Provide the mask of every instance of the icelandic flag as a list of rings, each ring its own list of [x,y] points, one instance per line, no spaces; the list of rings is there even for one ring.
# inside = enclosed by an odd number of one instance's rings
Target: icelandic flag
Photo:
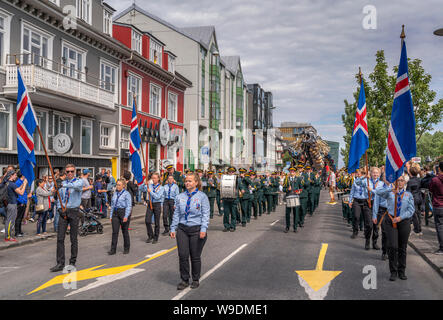
[[[390,124],[388,135],[386,165],[386,180],[392,183],[398,179],[403,174],[404,168],[404,164],[416,155],[415,117],[409,84],[408,73],[408,65],[406,47],[405,42],[403,42],[399,67],[395,91]]]
[[[130,144],[129,148],[130,152],[130,157],[132,165],[132,170],[131,170],[134,175],[135,179],[140,186],[143,182],[143,175],[140,156],[139,153],[141,142],[138,126],[137,115],[136,111],[135,100],[133,100],[133,107],[131,124],[130,139]]]
[[[353,134],[350,146],[349,156],[348,163],[348,173],[353,173],[359,166],[360,159],[369,147],[369,140],[367,120],[367,112],[363,80],[361,80],[361,84],[358,103],[354,125]]]
[[[34,148],[33,134],[36,128],[38,122],[30,99],[25,85],[21,75],[19,67],[17,67],[18,92],[17,95],[17,141],[18,159],[20,170],[27,180],[29,185],[31,185],[35,179],[34,170],[36,164]]]

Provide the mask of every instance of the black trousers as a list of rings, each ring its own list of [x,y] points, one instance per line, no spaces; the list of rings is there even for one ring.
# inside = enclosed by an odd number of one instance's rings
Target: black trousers
[[[21,230],[22,222],[26,209],[26,204],[17,204],[17,214],[15,222],[15,236],[22,233],[22,228]]]
[[[65,265],[65,247],[64,242],[68,225],[70,226],[71,255],[70,260],[70,264],[75,264],[76,262],[78,250],[78,230],[79,212],[79,208],[68,208],[65,212],[60,214],[60,218],[58,223],[57,234],[57,253],[56,251],[57,264]]]
[[[406,259],[408,240],[411,229],[410,223],[411,225],[410,219],[406,219],[401,221],[397,224],[397,228],[394,228],[390,217],[386,215],[383,221],[385,228],[387,239],[387,249],[389,260],[389,267],[391,273],[404,273],[406,268]]]
[[[172,200],[164,200],[163,207],[163,223],[165,230],[165,231],[169,232],[170,230],[170,225],[171,225],[174,212],[174,208],[175,200],[171,199]]]
[[[373,224],[372,219],[372,213],[368,205],[367,199],[358,199],[354,198],[352,206],[354,214],[353,227],[353,231],[354,233],[358,233],[358,227],[360,223],[361,215],[361,213],[363,213],[363,217],[365,229],[364,230],[365,237],[366,239],[370,239],[372,232],[372,228]]]
[[[207,239],[207,234],[204,239],[200,239],[200,225],[189,227],[179,223],[176,235],[179,259],[179,266],[181,279],[186,282],[189,282],[190,274],[189,261],[189,257],[191,261],[192,271],[192,281],[199,281],[200,277],[201,269],[201,254],[205,243]]]
[[[112,219],[112,232],[111,251],[116,251],[117,244],[118,240],[118,238],[120,227],[122,230],[124,245],[124,249],[129,251],[130,247],[130,239],[128,230],[129,220],[129,216],[127,222],[123,222],[123,221],[125,214],[125,209],[117,209],[113,212]]]
[[[147,229],[148,238],[158,240],[159,235],[160,231],[160,220],[162,204],[161,202],[153,202],[152,204],[153,208],[152,211],[148,203],[146,212],[145,221],[145,222]],[[152,228],[152,216],[154,216],[154,224],[155,222],[154,230],[154,232]]]
[[[414,233],[418,233],[422,232],[421,225],[421,218],[420,205],[419,205],[414,202],[415,210],[415,211],[412,217],[413,229]],[[16,228],[17,230],[17,227]]]
[[[385,228],[383,222],[379,227],[379,224],[383,215],[383,214],[388,210],[384,207],[379,206],[378,212],[377,215],[377,224],[373,226],[373,230],[372,239],[374,244],[378,242],[377,241],[379,237],[379,230],[381,227],[382,239],[382,251],[385,255],[387,253],[386,244],[386,233]],[[389,219],[386,214],[384,218],[385,219]]]

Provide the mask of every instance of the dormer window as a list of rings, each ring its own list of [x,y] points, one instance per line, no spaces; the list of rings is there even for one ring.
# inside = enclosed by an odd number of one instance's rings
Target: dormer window
[[[159,65],[162,65],[162,46],[158,43],[151,39],[150,44],[150,61],[151,61]]]
[[[133,30],[132,31],[132,50],[134,50],[138,52],[140,54],[142,54],[142,35]]]
[[[78,0],[76,1],[77,7],[77,17],[83,20],[89,24],[91,24],[91,12],[92,8],[91,4],[91,0]]]
[[[175,57],[171,55],[168,55],[168,71],[172,73],[176,72],[175,71]]]
[[[104,10],[104,17],[103,28],[103,32],[109,35],[112,35],[112,13],[106,10]]]

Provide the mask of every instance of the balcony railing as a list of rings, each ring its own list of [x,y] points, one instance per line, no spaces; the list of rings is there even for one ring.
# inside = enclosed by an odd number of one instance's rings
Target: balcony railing
[[[62,70],[67,69],[66,74],[72,74],[74,73],[75,77],[71,77],[58,71],[54,71],[53,66],[60,65],[48,59],[44,59],[41,63],[35,63],[39,59],[31,59],[31,63],[19,66],[25,85],[27,86],[54,92],[55,94],[68,95],[75,99],[79,99],[96,104],[102,105],[111,108],[115,108],[114,103],[114,93],[78,79],[83,79],[87,76],[79,71],[70,69],[62,65],[61,67],[56,69]],[[17,66],[14,64],[6,64],[6,88],[17,88]]]

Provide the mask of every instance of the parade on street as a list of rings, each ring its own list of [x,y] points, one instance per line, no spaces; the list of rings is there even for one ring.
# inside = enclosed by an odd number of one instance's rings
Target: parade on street
[[[328,1],[238,1],[216,2],[168,0],[156,3],[130,0],[4,0],[0,4],[0,300],[24,305],[31,301],[69,303],[116,301],[109,308],[155,310],[168,319],[281,318],[300,307],[288,303],[327,300],[352,302],[382,301],[379,311],[411,309],[389,305],[394,301],[443,301],[443,106],[442,77],[443,21],[437,13],[443,6],[438,0],[429,0],[430,8],[411,0],[366,4],[338,1],[332,6]],[[99,313],[108,307],[95,305]]]

